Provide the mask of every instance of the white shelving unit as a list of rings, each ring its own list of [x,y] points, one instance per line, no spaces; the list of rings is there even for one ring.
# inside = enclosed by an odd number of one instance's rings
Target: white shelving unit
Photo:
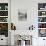
[[[9,20],[8,15],[8,3],[0,3],[0,31],[1,29],[0,34],[1,37],[0,38],[0,43],[3,43],[1,44],[0,45],[8,45],[8,18]],[[5,8],[5,6],[6,6],[6,7]],[[4,29],[3,30],[3,28],[4,28]],[[3,38],[2,39],[2,37],[3,37]]]
[[[1,30],[0,35],[7,35],[6,37],[8,37],[8,24],[9,22],[8,22],[9,18],[8,18],[8,3],[0,3],[0,30]],[[3,31],[3,34],[2,34]],[[4,30],[6,30],[4,31]],[[5,31],[6,31],[6,32]],[[5,32],[5,33],[4,33]]]
[[[38,31],[41,36],[40,37],[46,37],[46,35],[44,34],[42,34],[39,32],[44,31],[45,31],[46,34],[46,3],[39,3],[38,6]],[[41,8],[43,9],[40,9]],[[44,36],[42,36],[42,35],[43,35]]]

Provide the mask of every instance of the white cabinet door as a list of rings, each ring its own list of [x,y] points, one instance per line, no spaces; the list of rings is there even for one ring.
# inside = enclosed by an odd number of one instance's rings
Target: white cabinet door
[[[1,36],[0,39],[0,45],[8,45],[8,37],[4,37],[4,35],[2,36],[0,35]]]
[[[46,38],[42,37],[38,38],[38,46],[46,46]]]

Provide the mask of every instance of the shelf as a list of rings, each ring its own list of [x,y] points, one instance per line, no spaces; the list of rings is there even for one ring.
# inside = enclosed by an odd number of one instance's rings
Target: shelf
[[[0,10],[1,11],[9,11],[7,10]]]
[[[37,28],[40,29],[46,29],[46,28]]]
[[[46,11],[46,10],[37,10],[40,11]]]
[[[46,22],[37,22],[40,23],[46,23]]]
[[[9,23],[7,22],[0,22],[1,23]]]
[[[9,17],[7,16],[0,16],[1,17]]]
[[[37,16],[40,17],[46,17],[46,15],[42,16]]]

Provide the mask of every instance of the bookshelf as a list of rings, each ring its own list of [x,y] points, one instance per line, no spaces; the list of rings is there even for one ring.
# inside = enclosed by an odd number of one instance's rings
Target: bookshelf
[[[0,35],[5,35],[5,37],[8,37],[8,3],[0,3]]]
[[[38,32],[39,36],[40,37],[46,37],[46,3],[38,3],[38,30],[39,34]]]

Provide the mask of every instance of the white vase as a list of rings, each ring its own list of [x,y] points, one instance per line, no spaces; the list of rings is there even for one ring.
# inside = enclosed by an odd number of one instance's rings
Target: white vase
[[[21,40],[21,46],[25,46],[25,41],[23,40]]]

